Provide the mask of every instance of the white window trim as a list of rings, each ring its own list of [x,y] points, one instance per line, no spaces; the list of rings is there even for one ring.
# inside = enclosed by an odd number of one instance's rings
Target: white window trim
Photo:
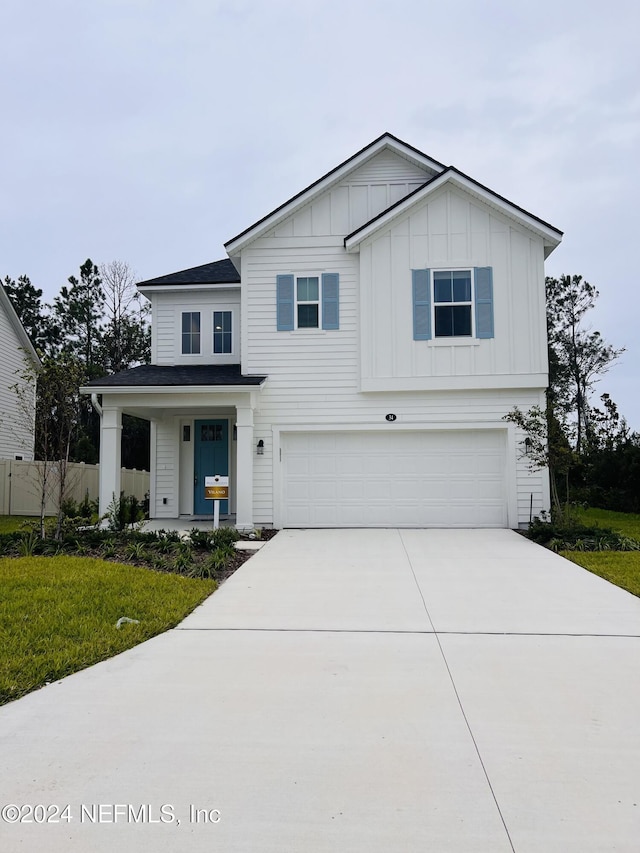
[[[430,270],[431,319],[432,336],[429,343],[437,345],[464,345],[478,340],[476,336],[475,299],[475,272],[473,267],[452,267],[435,268]],[[435,298],[435,278],[434,274],[440,272],[467,272],[470,274],[471,286],[471,298],[469,303],[468,301],[457,303],[436,303]],[[436,325],[435,314],[436,304],[440,307],[445,307],[457,305],[470,305],[471,309],[471,335],[436,336]]]
[[[182,357],[191,358],[197,358],[202,356],[203,346],[203,317],[201,309],[193,310],[188,310],[180,309],[179,342],[179,352]],[[183,319],[185,314],[198,314],[200,319],[199,320],[200,329],[199,334],[200,339],[198,352],[185,352],[183,349]]]
[[[322,303],[323,299],[322,274],[313,272],[302,274],[294,273],[294,330],[304,332],[317,332],[322,331]],[[315,278],[318,280],[318,300],[298,300],[298,279]],[[313,305],[318,304],[318,326],[310,326],[298,327],[298,305]]]
[[[233,309],[229,308],[222,308],[216,307],[211,310],[211,326],[210,343],[211,355],[215,358],[230,358],[234,356],[236,352],[236,341],[235,318]],[[216,353],[214,349],[214,345],[215,323],[214,319],[215,313],[229,313],[231,316],[231,351],[228,353],[222,352]]]

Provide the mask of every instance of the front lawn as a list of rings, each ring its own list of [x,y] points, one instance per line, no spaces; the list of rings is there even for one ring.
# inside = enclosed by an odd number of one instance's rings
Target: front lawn
[[[65,556],[54,557],[0,558],[0,705],[51,682],[110,657],[174,626],[217,588],[216,581],[208,579],[197,579],[92,558]],[[122,617],[136,619],[140,624],[126,623],[118,630],[116,623]]]
[[[640,552],[636,551],[627,552],[611,551],[589,552],[563,551],[562,556],[635,595],[640,597]]]
[[[600,509],[590,508],[578,511],[579,520],[586,525],[596,525],[600,527],[610,528],[631,538],[640,539],[640,514],[626,513]]]
[[[29,516],[6,516],[0,515],[0,534],[18,531],[22,529],[24,522],[31,522],[35,524],[39,524],[39,517]]]

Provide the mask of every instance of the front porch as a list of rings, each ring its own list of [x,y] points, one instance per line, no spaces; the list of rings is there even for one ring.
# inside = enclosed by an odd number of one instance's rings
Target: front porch
[[[253,462],[257,449],[254,437],[253,417],[259,393],[266,377],[242,377],[238,365],[178,367],[162,367],[148,365],[90,382],[82,391],[92,396],[92,401],[101,418],[100,465],[100,513],[104,514],[121,489],[120,474],[122,415],[127,413],[151,422],[150,523],[157,524],[157,529],[206,529],[213,526],[213,503],[204,497],[205,478],[217,475],[229,477],[229,498],[221,502],[220,514],[240,531],[253,530]]]

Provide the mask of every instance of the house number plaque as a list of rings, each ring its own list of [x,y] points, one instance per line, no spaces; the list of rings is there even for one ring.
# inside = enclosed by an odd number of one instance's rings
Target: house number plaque
[[[397,415],[393,413],[390,413],[385,416],[386,421],[391,422],[393,422],[397,420]]]

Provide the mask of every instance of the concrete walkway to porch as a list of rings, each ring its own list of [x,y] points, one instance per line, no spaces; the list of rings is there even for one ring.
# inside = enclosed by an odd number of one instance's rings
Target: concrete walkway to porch
[[[425,853],[568,853],[637,852],[640,833],[640,600],[507,530],[283,530],[178,627],[127,652],[0,708],[0,804],[69,806],[70,822],[0,822],[0,849],[30,853],[104,853],[111,850],[200,853],[223,849],[227,853]]]

